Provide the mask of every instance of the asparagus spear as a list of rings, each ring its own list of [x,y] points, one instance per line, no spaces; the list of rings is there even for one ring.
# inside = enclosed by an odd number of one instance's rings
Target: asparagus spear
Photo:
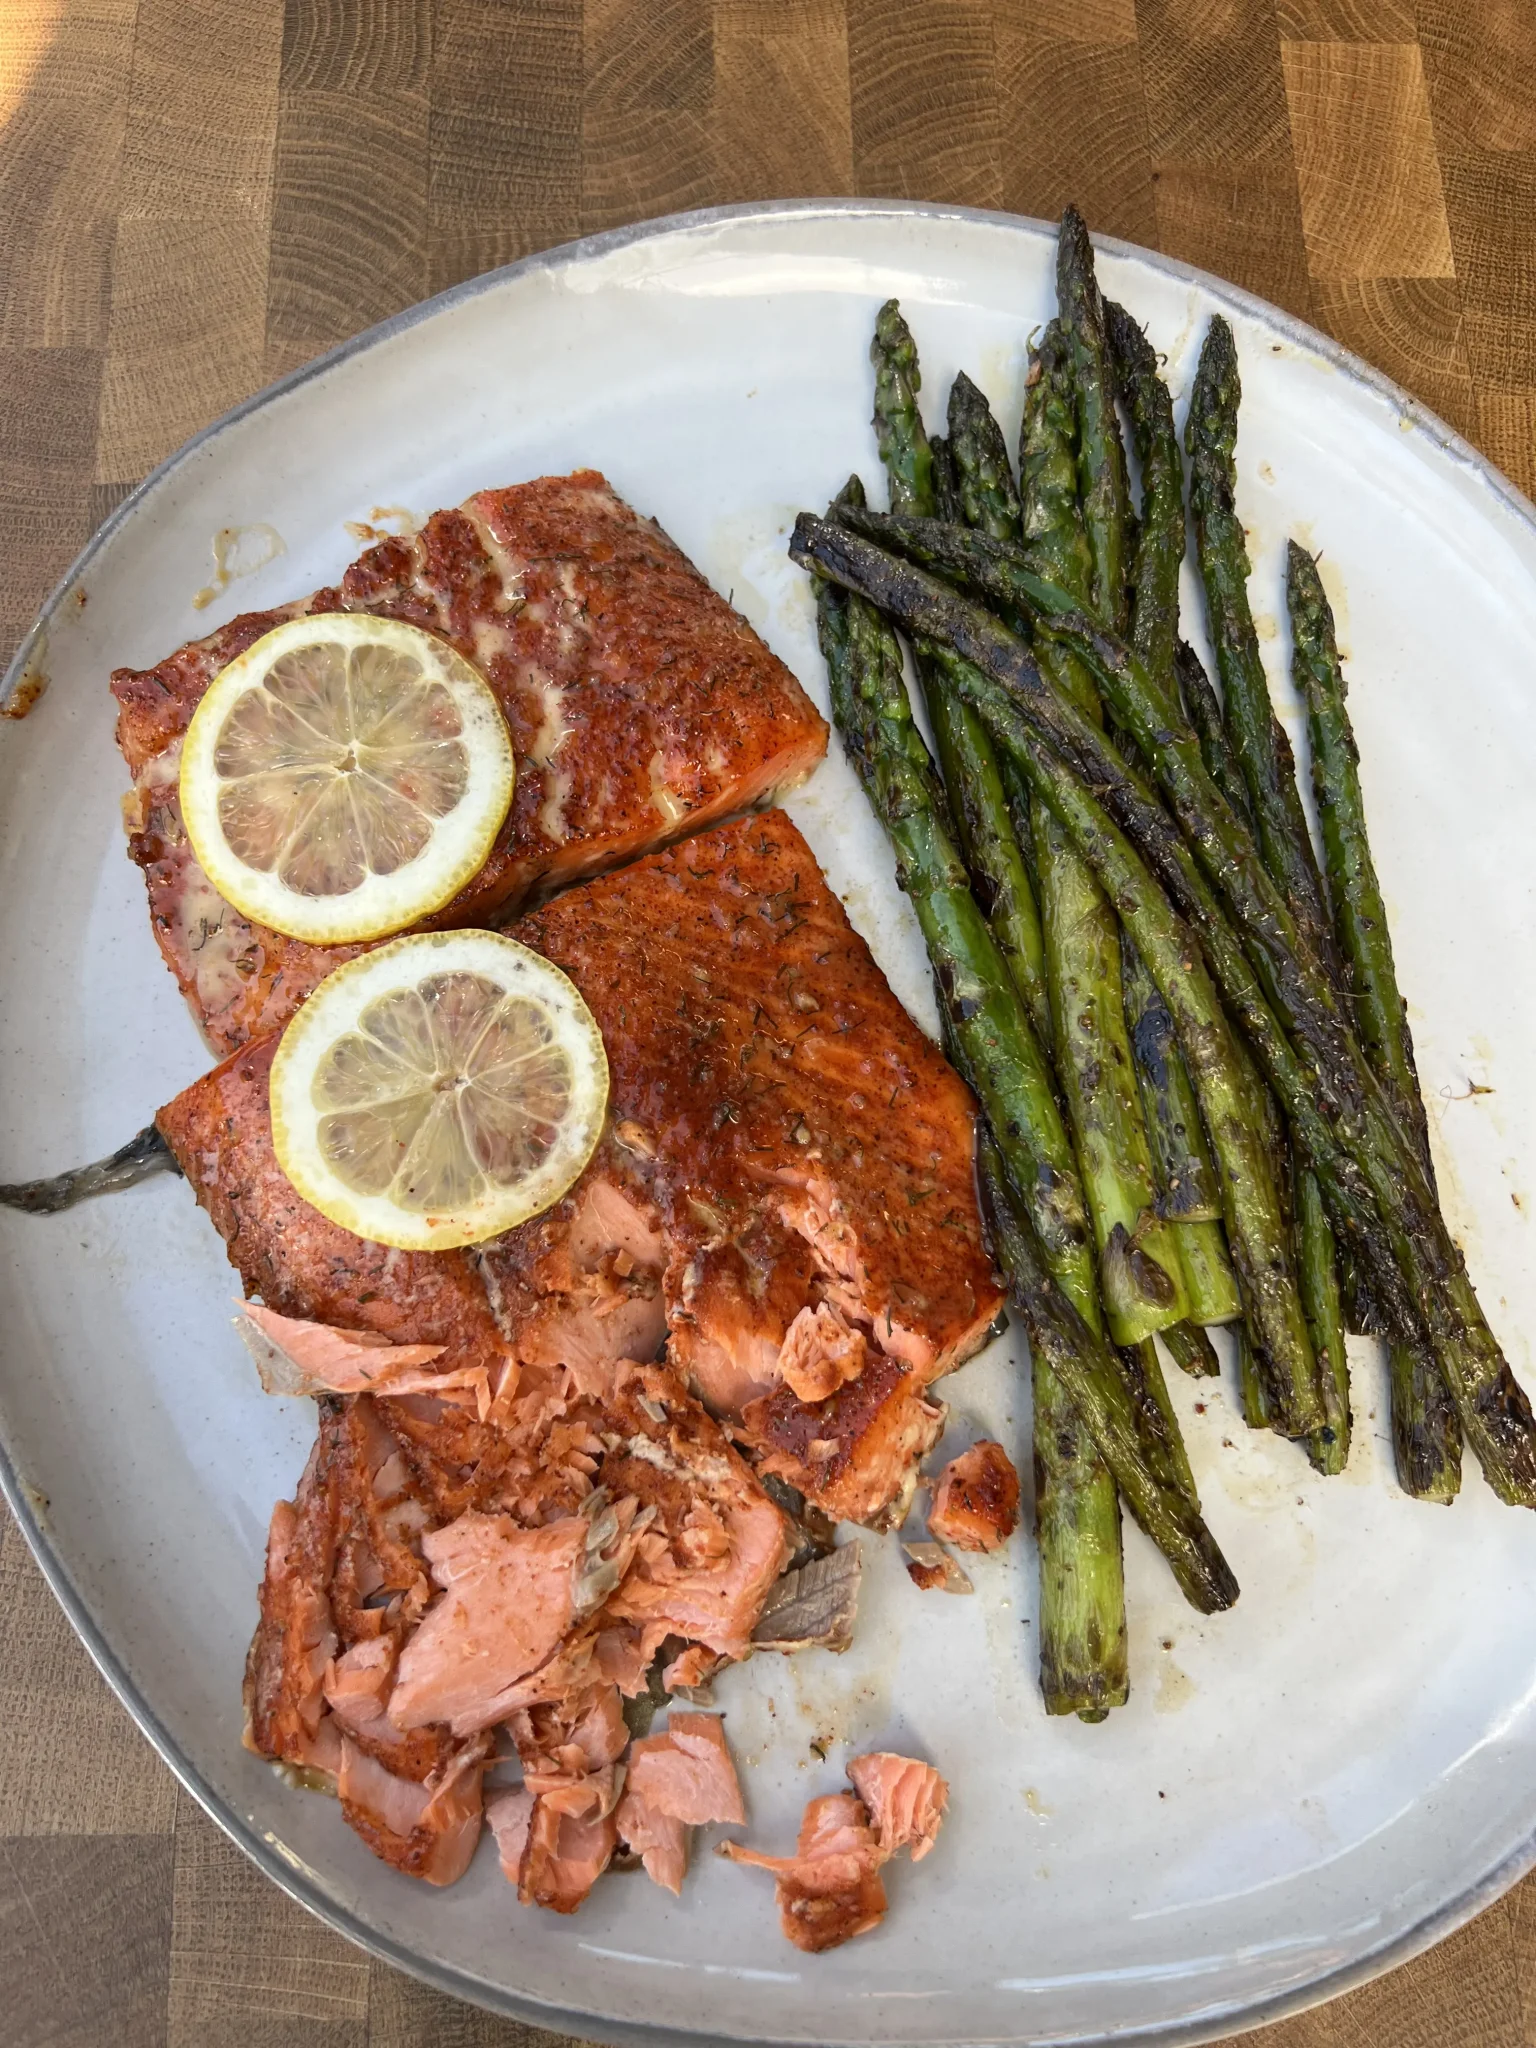
[[[1146,1121],[1156,1158],[1162,1211],[1174,1221],[1190,1301],[1190,1321],[1198,1325],[1227,1323],[1241,1315],[1241,1301],[1222,1233],[1219,1185],[1199,1116],[1198,1106],[1168,1009],[1133,945],[1127,939],[1122,945],[1126,1016]],[[1190,1350],[1187,1340],[1179,1339],[1180,1349]]]
[[[1220,1370],[1218,1357],[1204,1329],[1190,1321],[1161,1333],[1170,1354],[1183,1371],[1194,1377],[1216,1377]]]
[[[1120,1353],[1123,1369],[1140,1420],[1141,1438],[1161,1484],[1180,1493],[1198,1511],[1201,1506],[1176,1413],[1170,1398],[1154,1339],[1149,1337],[1133,1347],[1122,1347]]]
[[[1323,963],[1332,966],[1336,960],[1325,892],[1310,838],[1288,738],[1273,711],[1247,594],[1250,569],[1244,532],[1235,507],[1235,450],[1240,388],[1235,342],[1229,324],[1218,315],[1213,319],[1201,352],[1186,422],[1186,440],[1190,463],[1190,500],[1210,630],[1222,686],[1225,724],[1250,797],[1260,849],[1270,872]]]
[[[1267,1429],[1273,1427],[1273,1417],[1268,1396],[1259,1373],[1253,1344],[1246,1326],[1239,1324],[1237,1334],[1237,1374],[1240,1403],[1245,1422],[1252,1429]]]
[[[1018,542],[1022,533],[1022,512],[1018,488],[1015,484],[1005,440],[985,396],[964,372],[958,373],[952,386],[948,411],[950,438],[964,523],[1001,540]]]
[[[999,1135],[1048,1270],[1088,1332],[1100,1328],[1094,1269],[1070,1145],[1054,1097],[1048,1068],[991,934],[968,893],[963,867],[945,832],[942,805],[910,714],[896,638],[870,606],[822,581],[817,591],[819,633],[829,669],[834,717],[869,798],[897,850],[899,879],[914,903],[934,966],[949,1044]],[[1128,1696],[1120,1517],[1115,1483],[1083,1429],[1045,1351],[1033,1349],[1032,1370],[1036,1407],[1037,1519],[1041,1580],[1041,1675],[1048,1711],[1097,1719]]]
[[[875,370],[875,408],[873,418],[881,459],[888,476],[892,511],[932,515],[934,504],[931,450],[922,428],[917,401],[921,380],[915,342],[894,298],[880,307],[869,354]]]
[[[999,556],[1008,569],[1006,601],[1025,583],[1063,636],[1087,658],[1125,723],[1148,756],[1189,841],[1104,736],[1053,695],[1024,647],[999,622],[917,568],[804,515],[797,525],[790,553],[863,591],[912,628],[944,641],[964,658],[964,690],[979,704],[978,675],[999,692],[984,709],[995,732],[1026,708],[1075,775],[1087,776],[1152,865],[1137,867],[1149,886],[1154,872],[1196,932],[1223,992],[1320,1181],[1335,1229],[1359,1251],[1384,1316],[1398,1335],[1417,1331],[1429,1342],[1450,1386],[1467,1437],[1496,1493],[1511,1505],[1536,1505],[1536,1421],[1487,1324],[1413,1146],[1403,1135],[1340,1011],[1334,990],[1260,862],[1247,830],[1212,785],[1179,713],[1132,654],[1085,620],[1067,625],[1070,603],[996,544],[955,530],[849,514],[880,534],[936,559],[955,541],[964,550]],[[1169,998],[1193,1074],[1193,1058],[1176,1005]],[[1229,1226],[1229,1243],[1249,1295],[1238,1243]]]
[[[1331,1475],[1341,1472],[1348,1460],[1351,1431],[1350,1385],[1334,1235],[1316,1176],[1298,1165],[1294,1174],[1295,1223],[1300,1291],[1321,1373],[1329,1427],[1308,1443],[1309,1455],[1319,1471]]]
[[[1290,743],[1273,710],[1247,595],[1249,568],[1244,532],[1235,512],[1235,449],[1240,391],[1235,346],[1229,325],[1217,316],[1202,348],[1186,429],[1191,461],[1191,499],[1208,619],[1224,690],[1225,726],[1245,783],[1264,861],[1325,967],[1338,975],[1326,900],[1301,800]],[[1336,1356],[1318,1346],[1328,1427],[1308,1448],[1320,1470],[1337,1473],[1347,1459],[1351,1426],[1348,1373],[1342,1351],[1342,1321],[1333,1239],[1318,1191],[1303,1171],[1297,1178],[1296,1222],[1300,1266],[1314,1337],[1337,1343]]]
[[[953,523],[965,523],[958,493],[958,482],[948,439],[942,436],[929,436],[929,446],[931,459],[935,517]]]
[[[1336,929],[1363,1047],[1433,1183],[1427,1124],[1406,1016],[1398,986],[1386,912],[1368,841],[1355,741],[1346,705],[1346,684],[1338,656],[1332,613],[1311,555],[1292,541],[1288,553],[1288,601],[1293,631],[1293,673],[1308,705],[1313,774]],[[1394,1445],[1400,1484],[1413,1496],[1448,1503],[1459,1491],[1462,1442],[1459,1423],[1442,1375],[1424,1345],[1399,1340],[1389,1347]]]
[[[1206,771],[1233,812],[1252,831],[1252,817],[1246,786],[1227,736],[1220,701],[1196,652],[1181,639],[1175,647],[1174,666],[1181,701],[1196,737]],[[1255,1102],[1270,1137],[1283,1187],[1289,1178],[1289,1147],[1277,1103],[1267,1085],[1254,1073]]]
[[[1101,1283],[1111,1334],[1124,1347],[1183,1320],[1190,1311],[1184,1273],[1173,1230],[1158,1213],[1152,1156],[1138,1095],[1123,1007],[1118,926],[1112,909],[1061,825],[1048,808],[1036,806],[1032,816],[1055,1050],[1101,1259]],[[1093,577],[1093,554],[1078,510],[1073,439],[1074,400],[1066,337],[1053,325],[1031,362],[1021,437],[1022,531],[1032,559],[1042,560],[1081,598],[1087,599]],[[1091,680],[1074,657],[1054,647],[1041,653],[1057,684],[1090,718],[1101,715]]]
[[[1122,1527],[1116,1486],[1050,1359],[1049,1349],[1031,1340],[1035,1525],[1039,1571],[1039,1675],[1046,1712],[1055,1715],[1075,1713],[1084,1721],[1097,1722],[1129,1697],[1127,1634],[1123,1589]]]
[[[1172,673],[1178,644],[1180,572],[1185,550],[1183,471],[1170,394],[1158,372],[1157,357],[1141,328],[1122,306],[1106,301],[1105,318],[1116,387],[1130,420],[1142,481],[1140,522],[1131,579],[1134,593],[1129,631],[1131,643],[1151,670]]]
[[[919,643],[916,653],[945,788],[979,906],[988,920],[1037,1032],[1048,1038],[1050,1022],[1040,915],[1012,826],[994,749],[979,719],[954,692],[935,687],[928,653]],[[916,345],[894,299],[881,309],[870,353],[876,369],[875,426],[892,502],[925,517],[936,512],[935,478],[953,488],[952,509],[962,490],[954,438],[943,445],[940,465],[935,465],[916,402],[921,379]]]
[[[1221,1611],[1234,1603],[1239,1588],[1200,1515],[1181,1492],[1161,1485],[1147,1462],[1130,1393],[1102,1338],[1089,1330],[1063,1292],[1053,1284],[1023,1212],[1015,1203],[994,1142],[983,1132],[978,1147],[979,1180],[993,1245],[1033,1351],[1044,1356],[1091,1435],[1133,1515],[1167,1558],[1186,1597],[1200,1612]]]
[[[1123,634],[1127,626],[1127,538],[1130,504],[1125,458],[1116,414],[1103,302],[1096,279],[1092,244],[1080,212],[1069,206],[1061,220],[1057,265],[1059,321],[1075,393],[1077,462],[1083,516],[1093,563],[1091,607],[1110,629]]]
[[[1175,647],[1174,668],[1182,703],[1197,740],[1206,770],[1234,813],[1251,827],[1252,813],[1245,784],[1225,727],[1221,704],[1197,653],[1181,639]]]

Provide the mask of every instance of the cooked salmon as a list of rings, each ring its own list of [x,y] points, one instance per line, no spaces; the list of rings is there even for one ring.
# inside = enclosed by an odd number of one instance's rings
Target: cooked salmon
[[[451,1754],[428,1779],[417,1785],[391,1772],[344,1735],[336,1788],[345,1818],[377,1854],[403,1871],[440,1886],[454,1883],[468,1867],[481,1832],[483,1779],[490,1753],[490,1740],[481,1736]]]
[[[614,1816],[618,1837],[639,1857],[653,1881],[678,1894],[688,1865],[688,1828],[714,1822],[741,1824],[746,1819],[739,1784],[719,1716],[673,1711],[665,1731],[636,1740],[630,1750],[623,1793]]]
[[[396,1866],[439,1882],[472,1850],[470,1764],[490,1756],[484,1737],[502,1725],[514,1740],[533,1802],[519,1889],[526,1900],[572,1911],[611,1856],[627,1730],[620,1695],[644,1692],[655,1653],[665,1644],[681,1683],[747,1654],[764,1599],[790,1553],[787,1522],[723,1431],[665,1367],[626,1365],[602,1394],[582,1394],[568,1375],[561,1400],[544,1391],[522,1418],[533,1434],[518,1443],[518,1402],[488,1421],[425,1395],[320,1396],[318,1440],[295,1499],[275,1510],[247,1681],[248,1745],[316,1782],[341,1785],[348,1820]],[[739,1813],[739,1792],[711,1716],[675,1716],[677,1767],[695,1787],[692,1807]],[[583,1445],[545,1486],[529,1486],[527,1467],[557,1443]]]
[[[959,1549],[976,1552],[993,1551],[1005,1543],[1019,1523],[1020,1484],[1017,1472],[1000,1443],[984,1439],[946,1465],[939,1476],[927,1520],[931,1535]]]
[[[934,1845],[948,1803],[948,1786],[942,1776],[928,1763],[886,1751],[857,1756],[847,1764],[847,1774],[868,1812],[883,1853],[888,1857],[909,1846],[913,1863],[922,1859]]]
[[[588,1594],[594,1550],[603,1534],[622,1542],[629,1529],[606,1531],[598,1515],[574,1515],[534,1530],[520,1529],[510,1516],[470,1512],[424,1538],[422,1548],[444,1597],[435,1601],[401,1655],[387,1712],[402,1730],[445,1721],[460,1736],[502,1721],[517,1701],[510,1696],[519,1683],[547,1663],[578,1621],[602,1602]]]
[[[472,1855],[480,1830],[482,1781],[491,1746],[480,1734],[458,1741],[444,1725],[403,1731],[383,1711],[399,1648],[423,1610],[428,1595],[420,1544],[433,1519],[369,1400],[325,1397],[319,1403],[319,1434],[294,1503],[280,1502],[272,1518],[258,1624],[246,1665],[246,1745],[299,1772],[303,1782],[335,1788],[345,1816],[375,1852],[408,1873],[442,1885],[456,1880]]]
[[[744,1658],[768,1593],[789,1560],[790,1544],[786,1520],[719,1426],[665,1366],[622,1367],[602,1405],[601,1432],[607,1449],[596,1478],[614,1498],[633,1497],[652,1520],[638,1541],[633,1566],[607,1602],[604,1618],[636,1627],[645,1663],[673,1635],[709,1651],[714,1662]],[[666,1683],[700,1683],[700,1675],[673,1672]]]
[[[654,1807],[627,1784],[613,1816],[618,1840],[640,1859],[643,1867],[654,1882],[680,1896],[689,1860],[689,1830],[683,1822]]]
[[[595,1013],[609,1054],[611,1088],[608,1136],[582,1180],[552,1212],[482,1250],[482,1264],[500,1328],[523,1359],[561,1348],[601,1361],[606,1318],[669,1337],[669,1358],[761,1462],[834,1517],[875,1522],[900,1514],[916,1461],[936,1440],[943,1414],[924,1389],[980,1346],[1001,1304],[974,1197],[972,1103],[961,1081],[900,1007],[789,818],[774,810],[711,831],[561,897],[517,923],[516,935],[569,972]]]
[[[690,1826],[714,1823],[744,1824],[746,1818],[738,1778],[725,1738],[722,1719],[719,1715],[673,1710],[664,1732],[635,1741],[630,1751],[627,1787],[644,1799],[650,1807]]]
[[[474,1262],[468,1253],[409,1253],[361,1240],[330,1222],[301,1199],[278,1164],[272,1143],[268,1090],[276,1037],[269,1037],[226,1060],[161,1109],[158,1126],[219,1233],[249,1295],[281,1315],[378,1335],[392,1343],[441,1346],[438,1363],[443,1371],[482,1368],[498,1388],[510,1353],[495,1324]]]
[[[721,1853],[733,1861],[773,1872],[782,1926],[788,1939],[803,1950],[819,1953],[877,1926],[887,1907],[880,1867],[903,1847],[909,1847],[914,1864],[931,1850],[947,1806],[948,1786],[930,1765],[891,1753],[872,1753],[851,1760],[846,1768],[856,1792],[819,1797],[807,1805],[794,1857],[772,1858],[733,1842],[721,1844]]]
[[[734,1862],[762,1868],[774,1874],[783,1932],[794,1945],[810,1953],[825,1951],[876,1927],[885,1915],[887,1901],[880,1870],[885,1857],[861,1800],[853,1793],[840,1793],[813,1799],[805,1809],[794,1857],[772,1858],[733,1842],[722,1843],[720,1852]]]
[[[325,972],[360,949],[312,947],[247,922],[217,895],[193,856],[182,825],[177,788],[180,746],[195,708],[214,676],[269,629],[303,612],[360,611],[403,619],[440,635],[482,670],[497,695],[513,738],[518,782],[511,813],[486,864],[434,924],[463,927],[762,802],[805,778],[824,755],[828,728],[789,672],[658,528],[625,505],[596,471],[477,493],[461,509],[436,512],[417,534],[372,545],[334,586],[268,611],[247,614],[146,670],[114,673],[118,741],[134,783],[124,807],[131,855],[145,872],[154,936],[212,1046],[225,1053],[282,1024]]]
[[[465,1368],[447,1372],[426,1370],[443,1355],[444,1345],[396,1344],[374,1332],[346,1330],[298,1318],[285,1317],[257,1302],[243,1302],[235,1326],[256,1364],[265,1391],[295,1397],[364,1392],[398,1395],[426,1392],[467,1402],[484,1414],[489,1406],[488,1376],[484,1368]]]
[[[267,1085],[275,1039],[256,1041],[183,1093],[156,1120],[252,1294],[280,1316],[442,1348],[433,1370],[485,1374],[493,1400],[563,1408],[570,1387],[603,1387],[618,1362],[660,1347],[761,1463],[835,1518],[874,1522],[901,1518],[919,1458],[937,1441],[944,1413],[925,1389],[980,1346],[1001,1304],[973,1193],[971,1101],[961,1081],[900,1007],[789,819],[772,811],[713,830],[562,897],[517,924],[517,934],[572,975],[602,1027],[612,1076],[608,1132],[585,1176],[557,1207],[477,1253],[405,1254],[362,1242],[317,1214],[292,1190],[272,1151]],[[556,1479],[560,1464],[543,1455],[525,1460],[530,1490]],[[531,1443],[526,1426],[501,1440],[496,1456],[514,1462]],[[464,1418],[439,1425],[472,1437]]]

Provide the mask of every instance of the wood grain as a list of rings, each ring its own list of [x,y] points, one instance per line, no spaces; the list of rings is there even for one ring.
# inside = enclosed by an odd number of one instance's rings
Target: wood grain
[[[260,384],[431,291],[572,236],[683,206],[859,191],[1052,215],[1073,198],[1099,230],[1158,245],[1311,317],[1472,436],[1525,489],[1536,487],[1536,7],[1528,0],[238,0],[7,0],[0,15],[0,631],[8,650],[76,548],[150,464]],[[273,1889],[178,1790],[97,1677],[8,1521],[0,1530],[0,2038],[11,2048],[563,2048],[572,2044],[458,2004],[360,1955]],[[1536,1877],[1431,1953],[1351,1997],[1252,2036],[1253,2048],[1536,2048]]]
[[[435,291],[581,232],[582,6],[577,0],[438,0],[432,19],[430,211],[430,290]]]
[[[167,2048],[278,2048],[300,2040],[317,2048],[367,2048],[370,1961],[263,1878],[184,1793],[177,1816],[170,1934]]]
[[[847,26],[842,6],[831,0],[718,0],[713,9],[713,92],[711,124],[716,166],[715,202],[798,196],[837,196],[854,191]]]
[[[1309,271],[1313,279],[1438,278],[1455,275],[1420,49],[1417,43],[1285,41],[1281,48]]]
[[[848,0],[847,11],[853,158],[857,191],[994,208],[1002,203],[1002,168],[992,8],[975,0]]]
[[[1139,0],[1141,72],[1160,246],[1303,315],[1310,313],[1310,289],[1279,42],[1270,0]]]

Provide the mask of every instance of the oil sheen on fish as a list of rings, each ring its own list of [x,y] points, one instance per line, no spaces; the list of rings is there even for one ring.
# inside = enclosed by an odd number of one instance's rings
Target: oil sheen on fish
[[[828,729],[792,675],[651,520],[642,519],[592,470],[479,493],[459,509],[436,512],[416,535],[372,545],[334,586],[274,610],[245,614],[146,670],[119,669],[112,678],[119,743],[134,782],[124,806],[131,856],[144,869],[154,936],[212,1047],[225,1053],[282,1024],[326,971],[361,949],[311,947],[245,921],[214,892],[185,839],[177,791],[181,739],[212,677],[268,630],[303,612],[360,611],[403,619],[441,635],[488,677],[513,735],[518,783],[510,816],[483,869],[432,923],[467,927],[771,798],[806,777],[824,755]]]

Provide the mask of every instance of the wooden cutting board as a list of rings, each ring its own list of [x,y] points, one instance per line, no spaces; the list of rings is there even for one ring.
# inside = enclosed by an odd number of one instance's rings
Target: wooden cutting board
[[[387,314],[474,273],[592,230],[689,207],[782,195],[893,194],[1050,216],[1075,199],[1096,229],[1174,252],[1308,318],[1415,391],[1529,491],[1536,487],[1536,12],[1529,0],[583,0],[126,0],[4,0],[0,7],[0,637],[7,655],[60,570],[126,489],[193,431],[274,377]],[[0,2039],[26,2048],[550,2048],[552,2037],[463,2008],[368,1959],[287,1902],[188,1801],[97,1678],[8,1522],[0,1545]],[[1536,1878],[1430,1954],[1360,1993],[1249,2039],[1278,2048],[1536,2048]]]

